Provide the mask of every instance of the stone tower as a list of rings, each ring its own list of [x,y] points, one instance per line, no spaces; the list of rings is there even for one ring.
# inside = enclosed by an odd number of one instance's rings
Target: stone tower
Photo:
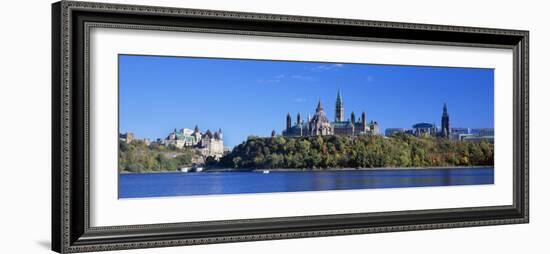
[[[335,113],[335,122],[343,122],[344,120],[344,107],[343,102],[341,96],[340,90],[338,90],[336,102]]]
[[[441,119],[441,136],[445,138],[449,138],[450,134],[450,122],[446,104],[445,102],[443,109],[443,111]]]
[[[223,138],[223,134],[221,128],[219,128],[218,133],[217,131],[219,139],[222,140]]]
[[[287,131],[291,129],[291,125],[292,126],[290,113],[287,113],[286,122],[286,129]]]
[[[361,125],[364,132],[365,130],[366,132],[367,128],[366,113],[364,112],[362,112],[361,121]]]

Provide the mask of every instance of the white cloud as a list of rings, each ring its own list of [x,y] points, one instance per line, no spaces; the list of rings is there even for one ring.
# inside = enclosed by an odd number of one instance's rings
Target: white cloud
[[[260,83],[265,84],[269,84],[280,83],[287,79],[294,79],[304,81],[314,81],[315,79],[314,77],[305,75],[294,74],[290,75],[286,74],[280,74],[271,78],[267,78],[257,79],[257,82]]]
[[[344,66],[344,64],[321,64],[323,65],[319,65],[312,68],[312,70],[317,71],[322,71],[331,70],[341,68],[345,67]]]
[[[278,83],[282,80],[278,79],[258,79],[257,82],[260,83]]]

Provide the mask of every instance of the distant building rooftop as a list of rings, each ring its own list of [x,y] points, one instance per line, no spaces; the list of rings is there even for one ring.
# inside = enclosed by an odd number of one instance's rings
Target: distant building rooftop
[[[427,123],[416,123],[418,124],[414,124],[412,127],[416,129],[419,128],[417,129],[428,128],[433,128],[434,126],[433,124]]]

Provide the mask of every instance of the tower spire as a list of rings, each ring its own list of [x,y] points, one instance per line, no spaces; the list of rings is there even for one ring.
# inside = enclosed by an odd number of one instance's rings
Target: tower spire
[[[335,122],[343,122],[344,120],[344,107],[340,89],[338,89],[336,101],[335,112]]]
[[[290,113],[287,113],[286,122],[286,129],[287,131],[290,130],[291,126],[291,118]]]
[[[366,113],[363,111],[361,115],[361,124],[363,131],[366,131],[367,129]]]
[[[323,109],[323,107],[321,103],[321,101],[319,98],[318,104],[316,110],[316,112],[322,111]]]
[[[450,121],[448,113],[447,105],[448,104],[444,103],[442,116],[441,119],[441,136],[445,138],[449,138],[450,134]]]

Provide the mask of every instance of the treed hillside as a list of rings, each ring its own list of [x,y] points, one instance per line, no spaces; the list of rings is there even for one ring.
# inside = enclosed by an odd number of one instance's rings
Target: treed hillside
[[[404,134],[399,134],[388,138],[378,136],[364,135],[356,137],[333,136],[288,138],[289,137],[276,137],[268,138],[250,137],[244,142],[233,149],[231,153],[224,156],[214,167],[237,168],[259,168],[263,169],[282,168],[313,169],[340,168],[404,167],[470,166],[494,165],[494,146],[486,142],[473,142],[453,141],[439,138],[427,137],[420,138]]]
[[[176,171],[178,167],[191,165],[193,150],[189,149],[179,149],[174,146],[164,147],[166,146],[152,145],[148,146],[141,141],[134,141],[128,144],[123,142],[119,142],[119,155],[118,164],[119,172],[131,172],[135,173],[146,172]]]

